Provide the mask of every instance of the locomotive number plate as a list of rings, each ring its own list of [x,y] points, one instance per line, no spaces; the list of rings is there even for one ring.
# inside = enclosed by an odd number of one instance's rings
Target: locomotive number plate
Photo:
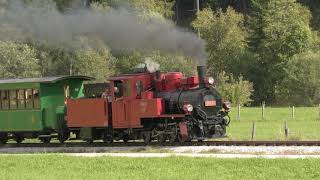
[[[205,101],[205,105],[206,107],[211,106],[216,106],[216,101],[215,100],[211,100],[209,101]]]

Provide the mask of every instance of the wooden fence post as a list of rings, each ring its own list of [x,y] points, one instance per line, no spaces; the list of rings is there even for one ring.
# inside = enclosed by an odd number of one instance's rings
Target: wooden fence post
[[[295,108],[296,107],[292,106],[291,114],[292,118],[293,121],[295,117]]]
[[[252,141],[255,137],[256,129],[255,123],[254,121],[252,127],[251,139]]]
[[[320,121],[320,103],[318,106],[318,118]]]
[[[265,102],[263,100],[262,105],[262,120],[265,120]]]
[[[286,120],[284,123],[285,139],[286,138],[287,139],[289,135],[289,130],[288,125]]]
[[[240,121],[241,110],[241,106],[242,105],[238,104],[237,109],[237,120]]]

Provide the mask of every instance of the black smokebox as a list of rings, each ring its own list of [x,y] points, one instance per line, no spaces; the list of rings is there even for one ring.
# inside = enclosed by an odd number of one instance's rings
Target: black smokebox
[[[199,88],[204,88],[205,86],[206,70],[206,66],[197,66],[197,69],[199,81]]]

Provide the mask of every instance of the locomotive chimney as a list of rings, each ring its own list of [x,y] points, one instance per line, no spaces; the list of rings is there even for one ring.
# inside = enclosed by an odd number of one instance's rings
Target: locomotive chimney
[[[199,86],[200,88],[204,88],[205,86],[206,71],[206,66],[197,66],[197,69],[199,81]]]

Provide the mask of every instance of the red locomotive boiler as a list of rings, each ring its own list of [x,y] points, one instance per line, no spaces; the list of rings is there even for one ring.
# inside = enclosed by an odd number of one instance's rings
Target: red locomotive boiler
[[[79,138],[89,142],[96,140],[102,140],[105,142],[109,142],[121,140],[125,142],[132,140],[143,139],[146,144],[156,139],[159,143],[179,141],[182,142],[194,139],[201,140],[208,138],[225,136],[226,131],[226,127],[229,123],[229,118],[227,118],[230,107],[230,103],[223,103],[220,95],[213,86],[214,82],[213,78],[206,77],[206,66],[198,66],[198,76],[184,77],[182,73],[178,72],[174,72],[162,73],[158,71],[153,73],[147,71],[111,77],[109,80],[110,84],[101,97],[89,97],[77,99],[67,99],[66,104],[66,126],[64,129],[67,140],[71,131]]]

